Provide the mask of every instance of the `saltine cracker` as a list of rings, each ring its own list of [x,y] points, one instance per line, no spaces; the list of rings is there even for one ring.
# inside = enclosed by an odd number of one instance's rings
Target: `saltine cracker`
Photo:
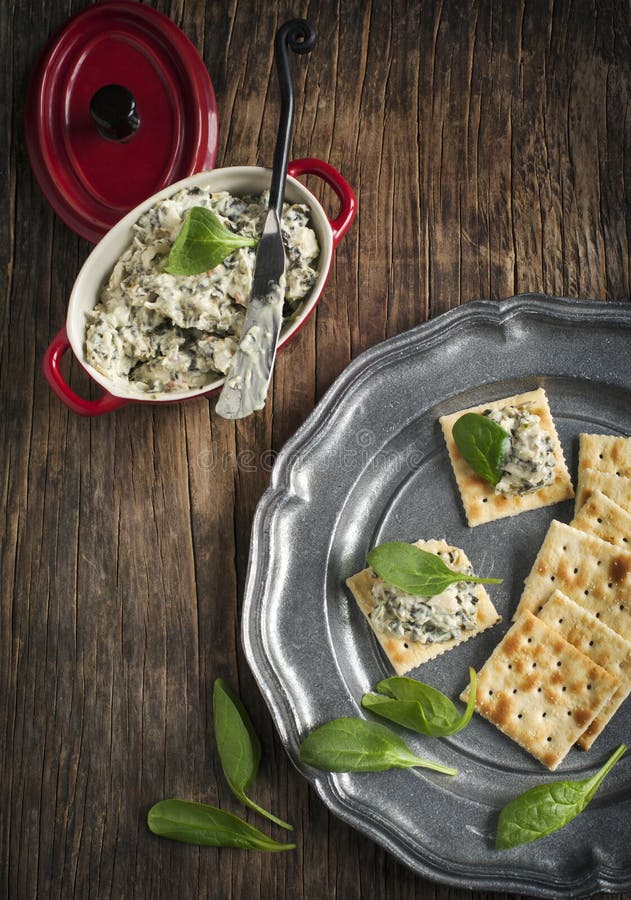
[[[580,433],[579,438],[579,468],[589,468],[626,477],[631,477],[631,437],[626,437],[611,435]]]
[[[469,526],[472,527],[502,518],[516,515],[524,511],[543,507],[574,497],[574,492],[562,449],[553,421],[544,388],[492,401],[439,418],[447,448]],[[495,487],[476,474],[458,451],[453,436],[453,428],[457,420],[466,413],[482,413],[490,408],[499,409],[509,406],[519,406],[526,403],[532,404],[530,412],[539,416],[542,428],[551,438],[556,466],[554,482],[533,492],[519,495],[496,493]]]
[[[559,633],[529,611],[525,611],[511,627],[478,673],[475,710],[551,770],[556,768],[610,698],[619,683],[614,677],[567,641]],[[466,701],[468,693],[466,689],[461,698]]]
[[[469,631],[462,630],[460,637],[441,642],[427,643],[415,642],[405,638],[398,638],[374,627],[370,614],[376,604],[371,590],[376,576],[369,567],[347,579],[346,583],[358,605],[371,627],[396,673],[401,675],[450,650],[499,622],[500,618],[484,586],[480,584],[471,584],[470,588],[478,599],[476,627]],[[414,544],[421,549],[436,553],[455,549],[443,540],[420,541]],[[469,565],[469,561],[461,549],[460,556],[463,565]]]
[[[525,580],[523,592],[516,610],[515,618],[527,610],[537,614],[553,591],[558,589],[571,599],[594,614],[599,619],[627,640],[631,640],[631,553],[553,519],[530,572]]]
[[[631,514],[599,490],[595,490],[577,512],[573,520],[569,523],[571,527],[594,535],[612,544],[631,550]]]
[[[631,513],[631,477],[609,473],[586,467],[579,467],[575,505],[576,514],[596,490],[600,491],[628,512]]]
[[[584,750],[588,750],[631,692],[631,643],[623,638],[589,612],[556,589],[537,616],[545,623],[556,630],[570,643],[618,680],[619,684],[612,696],[579,738],[578,743]]]

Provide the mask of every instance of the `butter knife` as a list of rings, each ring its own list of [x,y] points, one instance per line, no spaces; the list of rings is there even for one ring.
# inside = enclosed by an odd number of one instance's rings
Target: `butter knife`
[[[281,95],[281,114],[274,155],[268,209],[263,231],[257,249],[252,287],[238,347],[233,358],[216,406],[217,413],[227,419],[242,418],[264,406],[270,382],[283,316],[284,294],[285,250],[282,238],[280,220],[283,202],[294,112],[294,99],[288,50],[301,54],[309,52],[315,44],[316,34],[310,23],[302,19],[293,19],[283,24],[277,32],[275,39],[275,56]]]

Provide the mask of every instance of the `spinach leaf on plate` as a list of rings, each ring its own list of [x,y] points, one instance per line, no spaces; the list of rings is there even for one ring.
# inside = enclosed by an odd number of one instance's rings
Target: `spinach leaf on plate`
[[[312,767],[326,771],[337,772],[383,771],[394,768],[424,767],[447,775],[456,775],[458,771],[415,755],[400,737],[387,727],[368,720],[342,717],[331,721],[315,729],[303,741],[300,750],[300,760]]]
[[[548,782],[530,789],[509,803],[501,810],[496,837],[496,849],[510,849],[542,838],[560,829],[581,813],[593,798],[604,778],[626,751],[626,745],[622,744],[610,757],[598,772],[589,779]]]
[[[476,685],[476,674],[474,668],[469,668],[470,692],[465,712],[461,713],[450,699],[438,689],[408,677],[398,676],[385,679],[378,683],[375,689],[379,694],[367,693],[362,699],[362,707],[375,714],[419,733],[437,737],[451,735],[460,731],[469,723],[475,707]]]

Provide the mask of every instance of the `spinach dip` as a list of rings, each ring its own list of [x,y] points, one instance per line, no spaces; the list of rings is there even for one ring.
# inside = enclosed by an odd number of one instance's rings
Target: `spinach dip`
[[[476,630],[478,598],[471,583],[459,582],[450,585],[441,593],[431,597],[412,595],[384,581],[373,570],[372,575],[374,579],[371,590],[375,605],[370,614],[370,619],[376,630],[390,634],[395,637],[425,644],[437,643],[460,638],[462,631]],[[435,553],[453,570],[464,574],[473,575],[473,570],[463,553],[457,547]]]
[[[507,406],[500,409],[487,409],[482,413],[508,432],[511,444],[509,454],[503,465],[501,479],[495,487],[497,493],[516,495],[530,493],[552,483],[555,479],[556,462],[552,440],[549,434],[543,430],[539,416],[531,411],[532,404],[526,403],[518,406]]]
[[[191,207],[204,207],[212,211],[229,230],[251,237],[260,237],[266,217],[269,193],[236,197],[227,192],[213,192],[201,187],[186,188],[148,209],[134,226],[132,243],[119,258],[93,310],[87,314],[86,361],[112,381],[151,394],[202,388],[226,374],[237,346],[249,298],[257,249],[249,247],[237,249],[212,270],[193,276],[173,275],[164,271],[165,261]],[[306,204],[283,204],[281,226],[286,255],[284,318],[293,318],[310,293],[317,276],[317,263],[320,251]]]

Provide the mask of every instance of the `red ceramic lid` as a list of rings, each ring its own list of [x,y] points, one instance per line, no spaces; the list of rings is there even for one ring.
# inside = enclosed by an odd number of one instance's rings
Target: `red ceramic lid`
[[[45,49],[33,73],[27,97],[25,119],[27,151],[37,179],[51,205],[67,225],[83,237],[95,243],[130,209],[172,182],[214,166],[217,148],[217,112],[213,88],[207,69],[193,44],[168,17],[133,0],[108,0],[85,9],[70,20]],[[121,125],[121,102],[129,115]]]

